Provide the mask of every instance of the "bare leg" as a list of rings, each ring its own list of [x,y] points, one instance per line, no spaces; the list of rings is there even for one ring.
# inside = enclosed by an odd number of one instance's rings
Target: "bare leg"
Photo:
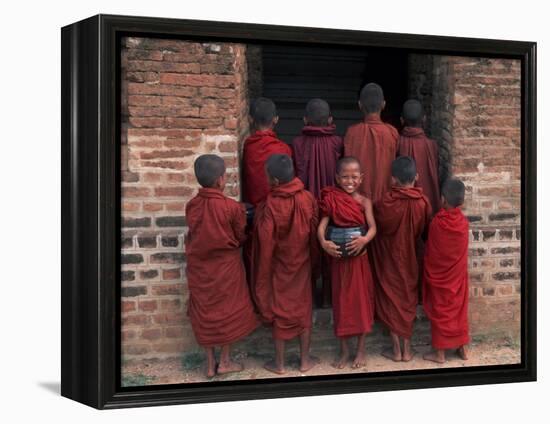
[[[312,368],[320,362],[318,358],[310,355],[309,351],[310,349],[311,329],[306,329],[300,336],[300,361],[301,359],[300,370],[302,372],[306,372]]]
[[[402,355],[399,337],[396,333],[390,332],[390,334],[392,342],[392,348],[388,349],[385,349],[382,353],[382,355],[396,362],[400,362],[402,359]]]
[[[275,349],[275,361],[270,361],[264,364],[264,368],[274,373],[279,374],[284,374],[285,372],[284,360],[285,348],[285,341],[281,339],[274,339]]]
[[[465,345],[459,347],[456,352],[461,359],[464,360],[468,360],[468,353]]]
[[[207,358],[207,370],[206,374],[208,378],[213,378],[216,374],[216,360],[215,358],[214,347],[206,347],[205,350],[206,350]]]
[[[403,348],[402,361],[407,362],[411,360],[414,356],[416,352],[412,349],[411,345],[411,341],[409,337],[409,339],[403,338]]]
[[[362,334],[358,336],[357,346],[357,350],[355,358],[352,364],[352,368],[361,368],[366,366],[367,362],[366,360],[365,345],[366,334]]]
[[[423,355],[423,359],[427,360],[441,364],[445,363],[446,359],[445,358],[445,351],[442,349],[434,349],[434,350],[430,352]]]
[[[232,361],[230,355],[230,344],[221,347],[220,361],[217,372],[220,374],[225,374],[234,372],[238,372],[243,370],[243,365],[239,363]]]
[[[349,350],[348,341],[346,337],[340,337],[340,353],[339,358],[334,361],[332,365],[335,368],[339,369],[343,369],[346,365],[346,364],[349,359],[350,354]]]

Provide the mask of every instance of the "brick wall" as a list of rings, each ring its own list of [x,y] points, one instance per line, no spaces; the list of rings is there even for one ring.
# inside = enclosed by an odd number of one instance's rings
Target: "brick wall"
[[[411,55],[411,93],[432,93],[419,98],[425,103],[429,101],[430,125],[428,132],[439,142],[442,175],[452,173],[464,181],[467,188],[467,196],[464,210],[471,222],[470,248],[470,314],[472,333],[480,335],[503,334],[515,339],[519,336],[520,312],[520,131],[520,62],[514,60],[422,55]]]
[[[217,153],[226,161],[228,180],[226,195],[239,199],[238,161],[241,141],[248,131],[248,98],[246,49],[244,45],[228,43],[205,43],[143,38],[125,38],[122,42],[121,78],[122,94],[122,204],[122,353],[124,358],[173,356],[196,346],[186,314],[187,288],[185,281],[185,256],[183,242],[186,226],[184,213],[186,202],[196,194],[198,187],[193,174],[192,161],[202,153]]]

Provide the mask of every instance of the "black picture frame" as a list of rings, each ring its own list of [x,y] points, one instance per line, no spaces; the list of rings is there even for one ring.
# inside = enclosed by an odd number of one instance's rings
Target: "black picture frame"
[[[536,42],[525,42],[357,31],[108,15],[98,15],[62,28],[61,98],[62,192],[62,355],[61,395],[98,409],[142,406],[349,393],[357,392],[536,381]],[[516,365],[426,370],[231,382],[204,383],[126,388],[120,386],[120,156],[119,140],[120,90],[119,84],[120,37],[129,35],[176,38],[297,43],[402,48],[417,52],[475,56],[515,58],[521,60],[521,88],[522,92],[521,139],[521,235],[521,363]]]

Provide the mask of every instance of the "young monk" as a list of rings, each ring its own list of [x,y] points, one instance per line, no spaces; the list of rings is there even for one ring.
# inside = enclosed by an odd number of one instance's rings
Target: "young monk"
[[[277,153],[292,156],[291,148],[282,141],[278,139],[274,130],[279,118],[278,117],[276,107],[273,101],[266,98],[261,97],[252,102],[250,109],[250,122],[253,133],[244,141],[243,154],[243,200],[255,206],[266,198],[270,190],[269,184],[265,172],[265,163],[268,157]]]
[[[305,125],[302,129],[301,134],[293,140],[292,146],[296,175],[304,184],[305,188],[309,191],[319,200],[322,188],[334,185],[336,164],[343,151],[343,141],[341,137],[335,134],[336,127],[333,123],[329,104],[323,99],[314,98],[307,103],[303,119]]]
[[[261,316],[264,323],[272,326],[272,335],[275,347],[275,359],[265,364],[265,368],[274,373],[285,374],[285,342],[296,337],[300,337],[300,371],[305,372],[314,367],[319,360],[309,355],[312,320],[312,300],[311,283],[313,263],[317,253],[316,231],[318,222],[317,206],[313,195],[304,189],[304,185],[294,174],[292,159],[286,155],[276,154],[269,157],[266,163],[266,172],[272,189],[264,202],[258,206],[254,221],[252,267],[254,279],[254,296]]]
[[[383,355],[395,361],[410,361],[414,354],[410,344],[418,299],[418,264],[415,247],[417,240],[421,236],[429,222],[431,211],[429,200],[422,194],[422,189],[414,186],[418,177],[414,160],[406,155],[394,160],[391,167],[393,185],[390,191],[379,201],[374,204],[374,215],[378,231],[377,236],[372,244],[373,270],[375,282],[375,294],[376,316],[390,331],[393,348],[383,351]]]
[[[455,178],[445,181],[442,191],[442,199],[443,207],[435,216],[430,225],[426,250],[424,273],[423,307],[431,323],[432,344],[434,351],[424,355],[424,359],[441,363],[445,363],[445,349],[456,349],[459,356],[463,361],[467,359],[466,346],[469,342],[468,317],[468,243],[469,223],[459,208],[464,202],[465,188],[463,183]]]
[[[424,194],[429,200],[432,208],[432,212],[436,213],[440,208],[439,171],[439,165],[438,148],[437,143],[426,136],[422,127],[425,121],[425,117],[422,105],[418,100],[411,99],[405,102],[403,106],[401,121],[404,127],[399,138],[398,147],[398,156],[408,156],[413,158],[416,164],[418,175],[416,186],[422,188]]]
[[[391,175],[390,170],[392,161],[395,159],[397,151],[398,131],[392,126],[381,121],[380,114],[386,105],[382,89],[378,84],[369,83],[360,91],[359,107],[365,116],[362,122],[349,127],[344,138],[344,155],[357,157],[363,170],[368,170],[359,189],[360,193],[375,202],[379,200],[391,188]]]
[[[241,371],[244,366],[231,360],[230,353],[230,345],[253,331],[259,325],[250,297],[240,253],[240,247],[244,241],[246,220],[244,205],[224,196],[223,191],[225,184],[225,165],[223,159],[215,155],[207,154],[197,158],[194,165],[196,178],[202,187],[194,198],[186,205],[186,214],[189,230],[185,240],[187,263],[186,271],[189,289],[188,313],[197,342],[207,351],[207,377],[211,378],[215,375]],[[214,347],[221,347],[220,362],[216,363]]]
[[[336,368],[344,368],[350,359],[349,339],[357,336],[357,350],[351,366],[356,369],[366,365],[365,338],[372,328],[374,313],[373,283],[368,259],[365,248],[377,232],[370,199],[359,194],[358,190],[363,178],[359,162],[355,157],[344,157],[337,162],[336,173],[337,187],[326,187],[321,192],[320,208],[323,213],[318,230],[318,237],[322,247],[331,257],[333,312],[335,333],[340,341],[340,356],[332,365]],[[328,224],[339,227],[363,227],[365,235],[356,236],[344,246],[350,256],[343,257],[342,249],[332,241],[325,238]]]
[[[336,127],[333,123],[329,104],[325,100],[316,98],[311,100],[307,103],[303,120],[305,125],[300,136],[294,138],[292,146],[296,175],[304,184],[306,189],[319,199],[323,187],[334,186],[336,164],[342,153],[343,147],[343,141],[341,137],[335,134]],[[319,306],[326,307],[330,306],[331,293],[330,272],[328,265],[328,256],[321,254],[319,263],[322,271],[322,285],[317,302]],[[316,282],[313,283],[316,291]]]

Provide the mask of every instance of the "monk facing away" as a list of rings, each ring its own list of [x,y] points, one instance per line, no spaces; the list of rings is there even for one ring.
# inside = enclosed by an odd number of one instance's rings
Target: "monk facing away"
[[[326,187],[321,192],[320,208],[323,213],[318,230],[318,237],[322,247],[331,256],[333,312],[335,333],[340,341],[340,356],[332,365],[336,368],[344,368],[350,358],[349,338],[357,337],[357,351],[352,363],[352,368],[359,368],[366,365],[365,338],[371,331],[374,318],[374,301],[373,284],[369,262],[365,249],[376,233],[376,226],[373,214],[371,200],[357,193],[363,177],[358,159],[351,157],[344,157],[338,161],[336,171],[337,187]],[[327,228],[330,224],[329,231],[360,230],[358,234],[351,236],[344,246],[338,245],[327,236]]]
[[[342,154],[343,148],[343,141],[341,137],[335,134],[336,127],[333,123],[329,104],[325,100],[316,98],[311,100],[307,103],[303,120],[305,125],[301,131],[301,135],[294,139],[292,145],[296,176],[304,183],[305,188],[309,191],[318,199],[323,188],[329,186],[334,186],[336,163]]]
[[[442,191],[442,199],[443,207],[434,217],[430,225],[426,250],[424,273],[423,306],[427,316],[431,322],[432,346],[434,351],[424,355],[424,359],[445,363],[445,349],[457,349],[457,353],[461,359],[466,360],[467,354],[465,346],[469,343],[468,310],[469,289],[468,284],[468,246],[469,224],[459,207],[464,203],[465,188],[463,183],[456,179],[450,179],[445,182]]]
[[[374,202],[378,201],[391,188],[391,175],[390,170],[392,161],[395,159],[397,151],[398,133],[396,129],[389,124],[383,123],[379,115],[385,106],[385,102],[382,88],[378,84],[369,83],[360,91],[359,107],[364,115],[363,121],[349,127],[344,138],[344,155],[358,158],[362,169],[367,171],[359,190],[361,194],[369,198]]]
[[[240,252],[240,248],[245,238],[246,219],[244,205],[224,196],[223,191],[225,184],[225,165],[223,159],[215,155],[207,154],[197,158],[194,165],[196,178],[202,187],[194,198],[190,200],[186,207],[186,214],[189,230],[185,240],[187,263],[186,269],[189,291],[188,315],[197,341],[207,352],[207,377],[211,378],[216,374],[221,374],[241,371],[244,366],[231,360],[230,353],[230,345],[253,331],[259,325],[249,293]],[[221,347],[220,362],[216,363],[214,347]]]
[[[333,121],[329,104],[325,100],[316,98],[307,103],[303,120],[305,125],[302,129],[301,135],[295,138],[292,145],[296,176],[303,182],[306,189],[319,199],[322,188],[335,185],[335,176],[336,164],[343,152],[343,141],[341,137],[335,134],[336,128]],[[331,290],[329,261],[327,256],[321,252],[319,263],[322,271],[322,282],[320,290],[317,290],[317,282],[313,282],[318,306],[329,307],[331,302]]]
[[[395,361],[410,361],[414,354],[411,346],[411,339],[418,300],[418,264],[416,250],[417,239],[421,237],[431,217],[431,208],[428,199],[422,194],[422,189],[414,186],[417,176],[415,162],[411,157],[403,156],[394,160],[391,167],[393,185],[390,191],[374,204],[374,215],[377,227],[377,236],[372,244],[373,269],[375,284],[375,306],[376,316],[391,332],[392,348],[383,351],[383,355]]]
[[[417,100],[412,99],[405,102],[403,106],[401,121],[404,127],[399,138],[398,147],[398,156],[408,156],[413,158],[416,164],[418,175],[416,186],[422,188],[424,194],[429,200],[432,208],[432,212],[436,213],[440,208],[439,169],[439,164],[438,147],[436,142],[427,137],[422,127],[425,120],[422,104]]]
[[[277,113],[276,107],[273,101],[266,98],[260,97],[253,101],[250,107],[250,114],[249,119],[253,133],[245,140],[243,150],[242,176],[243,186],[243,200],[251,205],[256,206],[267,197],[270,189],[267,177],[265,173],[265,164],[269,156],[277,153],[292,156],[291,148],[282,141],[278,139],[274,129],[279,119]]]
[[[263,323],[272,326],[272,335],[275,347],[275,359],[265,364],[265,369],[278,374],[285,374],[285,342],[296,337],[300,338],[300,371],[305,372],[314,367],[319,360],[309,355],[312,320],[312,292],[311,287],[313,263],[318,254],[317,249],[316,231],[318,223],[318,214],[316,202],[312,194],[305,190],[302,182],[294,176],[292,160],[288,155],[274,154],[266,161],[266,171],[271,189],[265,201],[258,206],[254,220],[252,258],[253,292]]]

